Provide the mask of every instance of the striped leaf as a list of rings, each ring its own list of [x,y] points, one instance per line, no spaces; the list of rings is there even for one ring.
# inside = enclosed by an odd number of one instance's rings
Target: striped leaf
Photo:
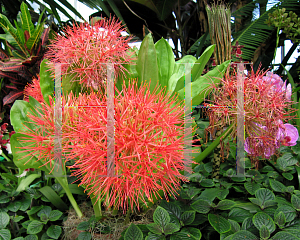
[[[31,37],[34,31],[34,26],[32,22],[31,17],[29,12],[28,7],[23,1],[20,8],[21,10],[21,17],[22,27],[23,29],[28,31],[30,35]]]
[[[30,52],[32,52],[32,50],[34,47],[36,43],[38,43],[39,40],[43,32],[44,28],[44,23],[40,24],[42,25],[37,26],[37,27],[34,32],[28,40],[26,44],[27,47]]]
[[[6,105],[13,102],[17,99],[23,95],[23,91],[19,90],[20,91],[13,91],[11,92],[3,98],[3,105]]]

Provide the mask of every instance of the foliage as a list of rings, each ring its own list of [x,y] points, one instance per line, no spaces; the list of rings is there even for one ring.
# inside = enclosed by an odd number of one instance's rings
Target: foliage
[[[230,155],[226,161],[221,164],[220,180],[210,179],[212,164],[209,160],[194,168],[195,173],[189,176],[190,183],[185,183],[176,200],[169,202],[162,200],[153,217],[154,223],[146,225],[137,225],[138,228],[131,226],[122,233],[122,239],[208,239],[241,239],[241,235],[245,239],[277,239],[282,238],[299,239],[299,206],[300,194],[297,168],[299,146],[280,148],[283,153],[276,163],[272,160],[263,162],[264,167],[258,170],[253,170],[249,159],[245,158],[245,175],[237,178],[235,170],[235,144],[230,140]],[[127,235],[141,236],[141,232],[144,237],[130,238]],[[200,119],[197,123],[204,122]]]

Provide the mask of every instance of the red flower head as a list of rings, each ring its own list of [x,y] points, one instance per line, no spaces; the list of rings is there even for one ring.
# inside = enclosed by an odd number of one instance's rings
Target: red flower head
[[[279,128],[278,122],[282,121],[286,121],[295,117],[289,115],[296,110],[287,107],[294,103],[289,98],[291,90],[290,88],[277,88],[277,81],[267,81],[267,77],[271,76],[271,74],[258,70],[256,73],[252,70],[248,76],[244,77],[244,121],[247,140],[246,143],[246,148],[248,153],[255,157],[261,156],[264,157],[269,157],[275,153],[278,138],[277,136]],[[212,134],[215,127],[223,129],[235,122],[231,137],[235,138],[236,134],[237,120],[237,75],[235,71],[233,74],[228,74],[221,81],[223,87],[219,87],[214,84],[210,87],[216,91],[213,91],[214,106],[209,108],[207,112],[210,118],[210,125],[208,129]]]
[[[57,35],[49,47],[49,51],[46,53],[45,57],[55,63],[62,63],[62,75],[69,73],[73,81],[80,81],[80,83],[84,83],[88,86],[95,86],[95,84],[104,83],[106,80],[106,63],[113,63],[115,68],[116,75],[123,73],[127,70],[121,65],[128,63],[132,60],[126,51],[129,47],[128,44],[131,38],[125,37],[121,35],[121,32],[125,31],[120,21],[118,21],[114,18],[110,19],[103,18],[92,26],[82,22],[80,25],[74,24],[72,28],[68,26],[65,30],[65,36]]]
[[[174,194],[180,186],[180,180],[187,181],[186,177],[180,174],[179,170],[183,169],[186,162],[183,158],[184,144],[184,108],[169,95],[165,96],[163,91],[152,93],[148,92],[149,86],[145,84],[138,88],[136,83],[129,82],[129,87],[123,86],[123,91],[118,93],[114,100],[115,110],[115,130],[114,134],[115,140],[114,170],[115,176],[108,177],[107,164],[107,133],[107,120],[106,95],[100,94],[80,95],[78,99],[78,105],[84,102],[88,107],[78,108],[77,112],[78,118],[74,119],[69,131],[63,136],[73,143],[69,144],[71,149],[69,158],[76,161],[72,167],[75,175],[81,177],[81,184],[88,190],[88,194],[93,194],[101,200],[105,199],[108,207],[114,206],[123,208],[124,213],[130,203],[131,209],[135,203],[139,209],[139,199],[145,203],[145,195],[151,202],[154,196],[158,197],[157,192],[162,189],[167,199],[167,193]]]
[[[44,100],[43,96],[41,92],[40,83],[40,77],[38,74],[38,79],[34,78],[31,84],[28,84],[24,89],[24,100],[28,102],[29,102],[29,96],[33,97],[34,98],[39,102],[41,103],[45,101]]]

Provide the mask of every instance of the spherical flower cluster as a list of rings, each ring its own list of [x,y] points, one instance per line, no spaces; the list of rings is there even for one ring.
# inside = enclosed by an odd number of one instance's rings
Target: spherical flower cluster
[[[49,49],[44,56],[54,63],[62,63],[62,75],[67,74],[71,77],[71,81],[78,81],[87,85],[97,88],[98,84],[102,84],[106,81],[107,69],[106,64],[110,63],[114,64],[115,75],[124,73],[126,70],[122,65],[128,63],[133,59],[129,56],[126,50],[129,48],[130,37],[122,36],[121,32],[125,31],[120,21],[118,21],[114,18],[110,19],[102,18],[100,21],[96,22],[93,26],[82,23],[80,25],[74,24],[73,27],[67,27],[64,32],[66,36],[56,35],[55,38],[49,46]]]
[[[108,162],[107,101],[105,93],[84,93],[75,98],[71,92],[67,97],[62,97],[62,153],[66,160],[75,163],[70,167],[73,173],[81,179],[80,185],[84,186],[89,195],[95,195],[98,199],[107,203],[107,207],[115,206],[126,211],[129,205],[133,207],[134,203],[139,209],[139,204],[159,197],[158,192],[162,191],[168,200],[168,193],[173,195],[180,187],[180,181],[189,181],[186,177],[179,172],[184,169],[190,171],[192,170],[185,165],[191,165],[189,161],[184,159],[184,150],[191,154],[191,150],[184,149],[184,111],[183,104],[176,102],[176,97],[172,97],[157,89],[153,93],[149,93],[149,85],[144,84],[138,89],[136,81],[130,81],[127,88],[125,82],[121,93],[115,88],[118,93],[114,99],[115,112],[114,135],[115,142],[114,167],[115,176],[108,176]],[[36,129],[27,129],[24,136],[17,140],[30,143],[23,151],[27,151],[31,156],[35,156],[45,164],[51,164],[54,157],[54,144],[55,132],[53,100],[50,98],[50,106],[42,102],[42,115],[30,115],[31,122]]]
[[[245,149],[251,157],[260,157],[268,158],[275,153],[276,149],[280,148],[280,144],[292,146],[295,145],[299,135],[297,129],[289,124],[282,123],[293,118],[290,114],[296,110],[289,107],[293,103],[291,100],[291,84],[286,85],[279,76],[270,72],[263,72],[259,70],[256,73],[252,70],[248,75],[244,77],[244,121],[246,136]],[[210,125],[208,129],[213,135],[215,128],[222,129],[234,123],[233,130],[231,134],[232,138],[236,138],[237,119],[237,115],[241,112],[237,110],[237,75],[235,71],[233,74],[227,74],[221,81],[221,88],[212,83],[210,90],[212,90],[213,105],[206,110],[210,120]]]

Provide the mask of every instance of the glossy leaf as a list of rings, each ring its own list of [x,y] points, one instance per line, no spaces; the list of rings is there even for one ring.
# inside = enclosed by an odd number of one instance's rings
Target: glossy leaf
[[[54,90],[54,79],[50,70],[49,65],[48,67],[49,61],[45,59],[41,62],[40,69],[40,85],[42,94],[46,103],[49,105],[49,96],[53,96]]]
[[[22,27],[23,29],[28,31],[31,37],[34,31],[34,26],[32,22],[30,13],[28,9],[28,7],[23,1],[20,7],[21,11],[21,19]]]
[[[151,93],[154,89],[159,79],[156,51],[153,40],[151,34],[148,34],[144,39],[142,42],[138,55],[137,66],[136,68],[139,75],[139,83],[144,82],[144,81],[149,82],[151,79],[150,87],[150,91]]]
[[[209,214],[208,217],[208,219],[212,227],[219,233],[223,233],[227,232],[231,230],[231,225],[228,220],[221,216],[222,215],[216,214]]]
[[[52,238],[57,239],[58,239],[62,232],[62,228],[61,227],[56,225],[54,225],[50,226],[47,230],[47,235]]]
[[[0,229],[1,229],[5,228],[8,224],[9,223],[9,219],[10,219],[8,214],[5,212],[0,212]]]
[[[125,240],[142,240],[143,238],[143,234],[141,230],[137,226],[132,223],[126,231],[124,237]]]
[[[37,27],[26,43],[26,45],[30,52],[32,51],[32,50],[39,41],[44,30],[44,25],[43,23],[37,26]]]
[[[158,68],[159,78],[159,82],[161,86],[162,87],[166,87],[168,86],[168,82],[172,74],[173,74],[175,62],[174,55],[171,47],[167,41],[163,38],[160,39],[160,40],[155,43],[155,47],[156,51]]]

